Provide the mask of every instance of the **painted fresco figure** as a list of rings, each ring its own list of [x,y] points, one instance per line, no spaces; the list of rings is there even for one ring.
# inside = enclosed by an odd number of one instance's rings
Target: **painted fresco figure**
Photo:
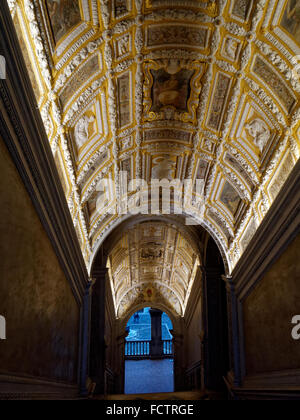
[[[55,41],[57,42],[75,25],[81,20],[79,7],[78,0],[47,0],[48,9],[54,35]]]

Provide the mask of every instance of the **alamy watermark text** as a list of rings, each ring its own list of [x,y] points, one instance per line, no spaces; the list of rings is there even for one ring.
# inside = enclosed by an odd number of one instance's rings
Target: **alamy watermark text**
[[[292,324],[295,325],[293,329],[291,334],[293,339],[295,340],[299,340],[300,338],[300,315],[295,315],[292,319]]]

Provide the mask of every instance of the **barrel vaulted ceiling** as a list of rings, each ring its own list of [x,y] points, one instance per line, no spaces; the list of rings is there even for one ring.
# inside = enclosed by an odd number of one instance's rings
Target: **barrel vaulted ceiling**
[[[126,215],[108,213],[107,208],[115,207],[119,192],[118,175],[120,171],[127,171],[129,179],[142,178],[148,182],[153,178],[204,180],[204,205],[185,209],[185,213],[204,227],[217,241],[231,271],[246,248],[299,157],[300,116],[299,101],[300,85],[295,68],[300,50],[300,0],[221,0],[217,2],[190,0],[8,0],[34,90],[86,263],[89,268],[96,249],[103,240]],[[116,180],[116,193],[108,190],[103,198],[97,190],[100,179]],[[181,311],[184,307],[184,292],[178,292],[176,303]],[[120,288],[118,305],[126,307]],[[134,230],[124,240],[131,240]],[[100,201],[106,210],[101,212]],[[159,255],[151,248],[153,255]]]
[[[123,318],[133,307],[147,303],[149,307],[154,303],[163,305],[176,315],[184,316],[194,281],[197,275],[200,264],[198,247],[196,243],[187,232],[183,233],[175,226],[164,222],[144,222],[129,229],[121,238],[113,248],[109,256],[109,273],[117,318]]]

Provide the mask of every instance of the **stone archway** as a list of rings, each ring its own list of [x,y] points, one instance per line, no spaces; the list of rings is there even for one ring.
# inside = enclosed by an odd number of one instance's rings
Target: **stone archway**
[[[127,323],[126,331],[128,335],[125,340],[124,381],[124,394],[137,394],[171,392],[175,391],[175,371],[177,352],[173,352],[176,345],[177,335],[174,331],[173,322],[180,323],[180,320],[173,319],[162,309],[157,309],[156,304],[147,305],[143,308],[139,308],[129,319]],[[121,323],[123,328],[128,316],[125,321]],[[178,330],[178,325],[174,328]],[[137,321],[136,315],[139,317]]]
[[[173,348],[174,370],[174,390],[181,390],[183,377],[182,376],[182,367],[184,359],[184,349],[182,345],[183,341],[184,327],[183,319],[171,311],[168,307],[164,305],[159,302],[152,302],[150,306],[168,315],[172,323],[173,327],[172,333],[173,339]],[[124,348],[126,335],[126,327],[130,318],[138,311],[145,308],[145,307],[149,307],[149,304],[145,303],[133,307],[124,319],[120,320],[118,327],[119,327],[119,337],[123,338],[122,346],[119,351],[124,355]],[[123,358],[121,366],[122,370],[122,375],[124,374],[124,370],[125,362]]]
[[[112,233],[101,246],[93,262],[91,273],[93,280],[93,290],[91,298],[91,319],[89,376],[95,385],[95,393],[99,394],[124,392],[124,362],[125,330],[128,319],[139,309],[148,306],[154,307],[167,313],[173,322],[174,334],[175,361],[174,365],[175,391],[184,391],[187,386],[186,373],[187,362],[185,352],[185,324],[184,312],[178,312],[160,299],[149,302],[137,299],[132,301],[131,305],[122,313],[117,311],[116,303],[117,295],[115,297],[116,290],[112,291],[112,284],[108,274],[109,259],[110,253],[127,227],[123,227],[119,232]],[[201,324],[202,332],[201,347],[199,343],[199,351],[202,355],[201,359],[202,373],[201,386],[216,389],[222,388],[223,377],[227,374],[228,345],[227,328],[227,314],[225,284],[221,277],[225,273],[224,262],[217,246],[212,238],[203,230],[204,236],[209,237],[208,243],[198,244],[201,264],[199,268],[200,278],[197,287],[202,289],[202,314],[199,320],[199,329]],[[224,363],[219,363],[218,347],[220,343],[224,355]],[[138,225],[141,221],[136,219],[136,223],[130,224],[130,228]],[[109,358],[113,368],[108,368],[106,363]],[[148,223],[144,219],[142,223]],[[215,320],[214,314],[218,314]],[[222,298],[217,298],[221,294]]]

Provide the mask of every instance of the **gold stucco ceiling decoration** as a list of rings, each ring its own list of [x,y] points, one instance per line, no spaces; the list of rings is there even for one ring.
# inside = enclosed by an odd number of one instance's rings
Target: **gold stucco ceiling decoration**
[[[121,214],[119,171],[127,171],[128,179],[141,178],[148,182],[154,178],[202,180],[204,184],[204,201],[200,207],[191,206],[185,209],[185,215],[208,230],[218,243],[230,272],[238,261],[283,185],[299,156],[299,102],[300,84],[295,69],[300,48],[299,1],[291,0],[220,0],[216,2],[188,0],[8,0],[31,79],[87,266],[91,267],[93,257],[104,239],[127,215]],[[103,195],[99,190],[99,181],[107,178],[109,186]],[[191,195],[196,198],[196,189],[192,188]]]
[[[170,310],[178,316],[183,316],[187,305],[193,283],[197,275],[200,264],[199,250],[190,237],[184,237],[177,227],[161,222],[144,222],[126,231],[110,253],[108,260],[109,275],[115,303],[115,310],[118,318],[123,318],[132,307],[145,303],[166,305]]]

